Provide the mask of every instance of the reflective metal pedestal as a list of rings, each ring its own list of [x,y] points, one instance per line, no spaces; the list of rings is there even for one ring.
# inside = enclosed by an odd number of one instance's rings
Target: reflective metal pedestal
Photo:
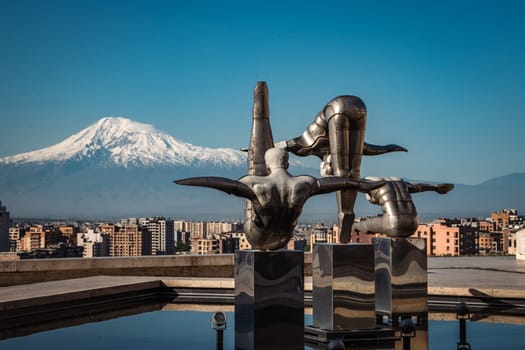
[[[421,238],[374,238],[376,281],[376,311],[379,323],[390,323],[394,330],[399,329],[400,323],[403,318],[411,318],[416,326],[415,336],[412,340],[412,349],[428,349],[428,299],[426,240]],[[402,349],[402,343],[397,341],[395,349]]]
[[[304,259],[303,252],[297,251],[279,251],[267,252],[251,250],[246,250],[235,253],[235,349],[304,349]]]
[[[401,316],[411,316],[428,311],[427,300],[427,269],[426,240],[421,238],[374,238],[376,281],[376,309],[378,314],[394,318]]]
[[[375,302],[374,249],[373,244],[315,244],[313,250],[312,265],[313,287],[313,327],[331,331],[350,330],[364,330],[376,328]]]

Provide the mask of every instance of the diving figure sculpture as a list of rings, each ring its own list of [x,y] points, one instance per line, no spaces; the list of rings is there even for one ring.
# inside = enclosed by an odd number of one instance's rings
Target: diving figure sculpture
[[[368,193],[376,188],[384,185],[385,181],[360,181],[347,177],[334,176],[317,179],[311,176],[293,176],[288,173],[288,152],[281,148],[271,148],[265,152],[265,160],[269,174],[265,176],[249,175],[242,177],[238,181],[220,177],[200,177],[178,180],[174,182],[181,185],[209,187],[247,199],[251,204],[251,216],[245,218],[244,229],[248,240],[255,249],[268,250],[278,249],[286,245],[293,235],[294,228],[301,213],[304,203],[312,196],[349,188],[354,188],[359,191]]]
[[[408,237],[414,233],[418,226],[418,217],[416,209],[411,197],[411,193],[415,193],[427,191],[434,191],[440,194],[445,194],[453,189],[454,185],[445,183],[436,185],[421,183],[410,183],[395,177],[384,178],[380,177],[366,177],[365,179],[371,181],[384,181],[383,185],[370,191],[366,196],[370,203],[379,205],[381,207],[383,214],[373,217],[368,217],[358,222],[354,223],[354,227],[357,231],[367,233],[383,233],[390,237],[397,238],[401,237],[403,238]]]
[[[364,143],[367,114],[366,106],[360,98],[355,96],[340,96],[329,101],[311,124],[305,130],[301,136],[285,141],[281,141],[278,145],[299,156],[315,155],[322,159],[321,170],[322,177],[332,175],[349,177],[355,180],[359,180],[362,155],[380,155],[388,152],[407,151],[404,147],[392,144],[383,146]],[[338,207],[338,222],[340,229],[339,241],[345,243],[349,242],[351,229],[355,217],[354,208],[357,192],[355,188],[349,188],[338,191],[336,195]]]

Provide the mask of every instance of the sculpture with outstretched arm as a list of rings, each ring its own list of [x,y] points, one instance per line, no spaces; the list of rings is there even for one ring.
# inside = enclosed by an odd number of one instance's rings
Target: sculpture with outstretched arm
[[[209,187],[237,196],[246,198],[251,204],[252,209],[247,216],[244,223],[244,231],[253,248],[264,250],[274,250],[285,246],[292,237],[297,220],[301,213],[304,203],[312,196],[348,188],[354,188],[359,191],[368,193],[378,187],[384,185],[385,181],[356,180],[349,177],[332,176],[317,179],[311,176],[293,176],[288,173],[288,152],[281,148],[271,148],[265,152],[265,162],[268,169],[268,175],[264,176],[248,175],[236,180],[219,177],[200,177],[178,180],[174,182],[181,185]]]

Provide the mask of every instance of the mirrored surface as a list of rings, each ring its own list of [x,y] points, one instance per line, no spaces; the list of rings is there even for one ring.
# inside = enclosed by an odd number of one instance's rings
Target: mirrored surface
[[[318,328],[330,330],[374,329],[376,324],[375,307],[375,285],[373,244],[316,244],[313,251],[312,272],[313,288],[312,292],[313,300],[313,325]]]
[[[237,349],[271,349],[275,348],[292,349],[303,346],[304,320],[304,257],[303,252],[295,251],[275,251],[267,252],[252,250],[244,250],[236,252],[235,273],[235,317],[237,325],[235,339],[235,345]]]

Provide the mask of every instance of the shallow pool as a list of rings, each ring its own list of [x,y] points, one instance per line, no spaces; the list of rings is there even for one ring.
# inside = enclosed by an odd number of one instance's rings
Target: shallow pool
[[[155,311],[98,322],[85,323],[81,325],[41,332],[21,337],[0,340],[0,349],[26,350],[45,349],[62,350],[107,349],[145,350],[152,349],[214,349],[216,345],[216,333],[212,330],[210,321],[212,312],[187,311]],[[483,322],[467,322],[467,337],[472,350],[514,349],[519,350],[525,349],[525,325],[519,325]],[[458,338],[458,321],[429,321],[429,350],[447,350],[456,349]],[[227,329],[224,334],[224,349],[234,349],[234,314],[228,311]],[[305,315],[305,324],[312,324],[312,315]]]

